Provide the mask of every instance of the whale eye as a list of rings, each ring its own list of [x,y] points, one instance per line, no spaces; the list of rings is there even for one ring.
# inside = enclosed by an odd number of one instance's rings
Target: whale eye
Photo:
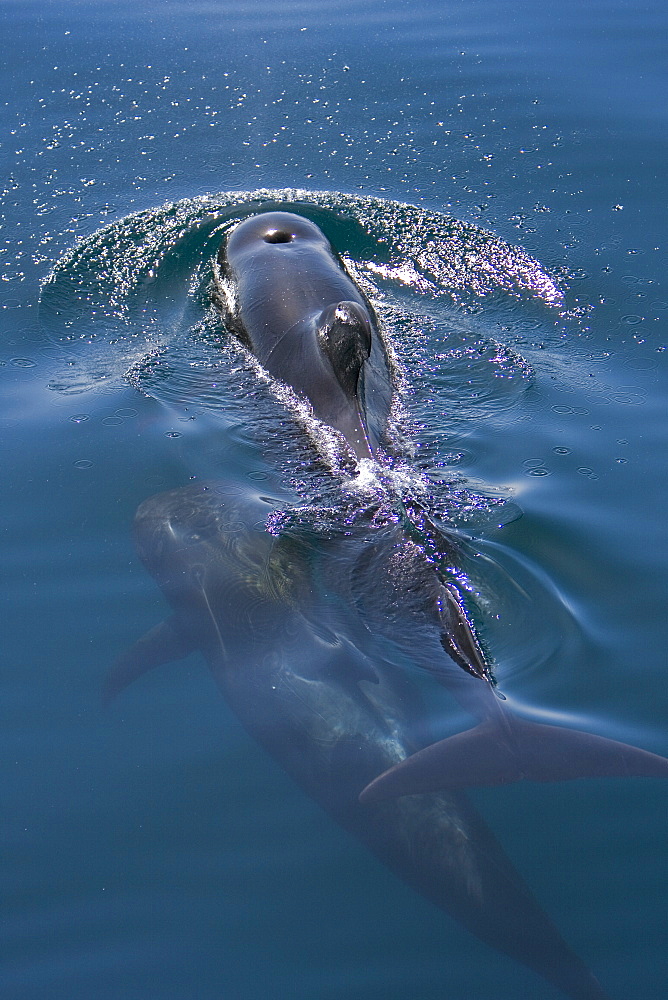
[[[292,241],[294,237],[292,233],[288,231],[279,229],[277,230],[270,230],[265,234],[263,238],[265,242],[272,244],[287,243]]]

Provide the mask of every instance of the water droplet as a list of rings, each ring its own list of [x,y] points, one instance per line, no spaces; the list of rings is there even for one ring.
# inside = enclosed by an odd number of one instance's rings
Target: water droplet
[[[267,473],[257,471],[248,473],[248,478],[254,481],[265,481],[268,477]]]
[[[37,363],[33,360],[28,358],[21,358],[20,357],[11,359],[11,364],[16,367],[24,368],[28,368],[35,367]]]
[[[553,412],[560,414],[572,414],[574,411],[573,407],[568,405],[555,405],[551,407]]]
[[[528,469],[526,474],[532,476],[546,476],[550,474],[550,470],[549,470],[543,466]]]
[[[175,431],[169,431],[164,435],[170,438],[178,438],[182,436],[181,432]]]
[[[85,422],[89,419],[89,415],[85,413],[79,413],[73,415],[69,418],[71,422],[77,423],[77,424]]]
[[[115,415],[110,415],[102,418],[101,423],[107,426],[114,426],[119,425],[123,423],[123,418]]]
[[[571,453],[571,449],[564,447],[556,447],[552,449],[554,453],[560,455],[567,455]]]
[[[616,403],[627,404],[642,405],[645,401],[645,397],[638,393],[613,393],[612,398]]]
[[[595,405],[608,405],[611,401],[610,397],[602,393],[595,395],[588,395],[585,397],[588,402]]]
[[[74,467],[80,470],[85,470],[91,468],[93,464],[93,462],[89,460],[79,460],[73,463]]]
[[[136,409],[127,407],[129,408],[120,408],[115,411],[116,415],[123,418],[129,418],[134,417],[138,415],[138,411]]]
[[[246,529],[244,523],[238,520],[234,521],[233,520],[225,523],[220,523],[220,530],[225,533],[237,533]]]
[[[633,358],[626,361],[626,366],[636,371],[648,371],[653,370],[658,366],[658,362],[654,358],[644,357],[639,357],[637,358]]]
[[[471,459],[470,455],[463,451],[459,451],[450,453],[444,457],[443,462],[444,465],[450,467],[458,465],[467,459]]]
[[[625,464],[627,463],[627,459],[625,458],[620,457],[615,459],[616,464]]]
[[[578,473],[584,476],[591,476],[594,474],[592,469],[587,467],[581,467],[577,469]]]
[[[639,325],[642,321],[642,317],[636,314],[627,314],[622,317],[622,322],[628,325]]]

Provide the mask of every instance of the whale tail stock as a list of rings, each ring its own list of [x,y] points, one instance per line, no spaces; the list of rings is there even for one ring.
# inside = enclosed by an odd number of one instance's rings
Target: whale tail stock
[[[488,719],[471,729],[427,746],[381,774],[366,786],[360,794],[360,803],[372,803],[408,795],[484,786],[496,786],[520,781],[553,782],[586,778],[621,777],[668,777],[668,758],[623,743],[585,732],[534,722],[505,713],[500,719]]]

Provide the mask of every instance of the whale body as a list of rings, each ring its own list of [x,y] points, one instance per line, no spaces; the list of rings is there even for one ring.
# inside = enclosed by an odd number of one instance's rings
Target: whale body
[[[226,700],[248,732],[332,818],[355,835],[398,876],[488,944],[534,970],[574,1000],[608,1000],[608,995],[554,926],[466,796],[466,787],[522,780],[554,780],[612,774],[668,777],[668,760],[598,736],[521,720],[507,713],[487,680],[463,669],[446,651],[441,638],[449,616],[443,609],[442,585],[427,556],[394,524],[385,525],[369,543],[367,525],[326,540],[300,533],[272,534],[261,526],[280,501],[222,481],[176,489],[147,499],[134,517],[137,552],[174,610],[172,616],[151,630],[120,658],[106,679],[106,699],[112,699],[145,671],[199,650]],[[481,721],[472,729],[425,747],[423,725],[428,685],[415,679],[423,670]]]
[[[107,678],[106,697],[113,697],[144,670],[200,650],[225,698],[246,729],[336,821],[360,839],[390,870],[489,944],[535,969],[578,1000],[605,1000],[606,994],[550,921],[461,789],[363,802],[359,796],[375,776],[408,759],[420,746],[416,736],[424,710],[418,687],[407,678],[398,647],[386,646],[381,652],[369,630],[369,617],[356,613],[351,598],[358,572],[364,572],[357,547],[344,538],[317,546],[309,538],[275,537],[257,528],[271,508],[265,498],[217,483],[179,489],[150,498],[140,506],[135,519],[135,538],[141,559],[159,584],[174,614],[140,640],[118,663]],[[404,616],[404,637],[415,642],[421,625],[422,598]],[[380,582],[385,600],[405,603],[403,592],[389,574]],[[403,540],[394,536],[380,559],[387,562]],[[453,665],[455,680],[464,671]],[[483,684],[466,674],[470,684]]]
[[[354,834],[397,875],[487,943],[534,970],[573,1000],[608,1000],[607,994],[543,911],[467,797],[466,788],[520,781],[557,781],[610,775],[668,777],[668,759],[597,735],[536,723],[511,713],[500,698],[458,588],[442,571],[433,550],[450,546],[419,505],[388,498],[389,510],[365,512],[325,536],[302,529],[268,530],[270,513],[297,504],[295,497],[261,494],[223,480],[170,491],[145,500],[134,518],[138,554],[164,593],[173,613],[120,658],[107,676],[105,698],[112,699],[145,671],[200,650],[224,696],[246,729],[336,821]],[[373,312],[313,223],[290,214],[271,212],[242,221],[221,250],[219,283],[227,282],[226,322],[272,375],[308,398],[317,416],[343,435],[358,459],[370,459],[380,450],[391,399],[391,370]],[[424,733],[429,685],[474,718],[472,728],[433,742]],[[453,542],[446,564],[457,560]],[[280,257],[265,248],[283,247]]]
[[[323,233],[312,221],[289,212],[266,212],[241,221],[222,244],[214,272],[217,302],[229,327],[271,376],[286,384],[311,405],[315,417],[341,433],[357,458],[370,458],[385,441],[392,392],[390,364],[373,307],[348,274]]]

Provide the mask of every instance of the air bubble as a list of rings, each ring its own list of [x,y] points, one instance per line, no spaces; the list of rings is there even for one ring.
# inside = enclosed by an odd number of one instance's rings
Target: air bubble
[[[461,451],[450,453],[443,457],[443,466],[451,467],[459,465],[466,460],[472,463],[472,456],[466,452]]]

